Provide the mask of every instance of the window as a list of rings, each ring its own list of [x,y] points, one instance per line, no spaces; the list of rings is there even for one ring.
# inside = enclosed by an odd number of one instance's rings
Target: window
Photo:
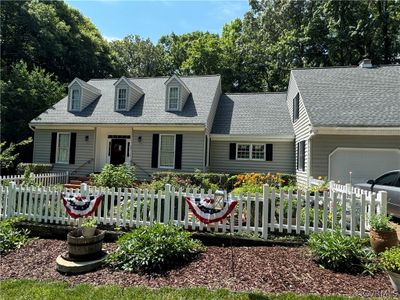
[[[171,110],[178,110],[178,106],[180,94],[180,90],[179,87],[170,87],[169,90],[168,105],[168,109]]]
[[[297,170],[304,171],[305,167],[305,141],[302,141],[297,144]]]
[[[299,93],[297,93],[293,100],[293,122],[295,122],[299,117]]]
[[[58,133],[57,140],[57,154],[57,158],[56,162],[59,163],[69,163],[69,159],[70,139],[70,133]]]
[[[236,155],[238,160],[264,160],[265,158],[265,145],[263,144],[237,144],[237,155]]]
[[[396,172],[391,172],[393,173],[389,173],[382,176],[377,179],[376,178],[375,184],[380,185],[385,185],[389,186],[394,185],[396,179],[398,175],[398,173]]]
[[[162,168],[174,168],[175,162],[175,135],[160,135],[160,147],[159,154],[160,152],[159,163],[159,167]]]
[[[120,88],[122,89],[118,89],[118,96],[117,109],[120,110],[126,110],[127,108],[127,89]]]
[[[71,93],[71,110],[79,110],[80,108],[80,90],[78,89],[73,89]]]

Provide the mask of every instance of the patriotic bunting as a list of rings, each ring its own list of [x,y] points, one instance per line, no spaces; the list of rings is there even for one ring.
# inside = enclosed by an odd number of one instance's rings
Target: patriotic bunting
[[[77,218],[86,217],[92,215],[104,197],[102,194],[88,194],[86,197],[80,194],[66,193],[62,193],[63,203],[65,207],[68,214],[73,218]]]

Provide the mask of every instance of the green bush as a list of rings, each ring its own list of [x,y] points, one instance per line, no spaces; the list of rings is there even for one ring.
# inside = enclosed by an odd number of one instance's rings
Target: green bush
[[[0,254],[3,254],[15,249],[17,249],[27,244],[31,240],[28,236],[29,232],[28,230],[21,230],[14,227],[18,222],[22,221],[22,218],[11,218],[0,221]]]
[[[43,173],[47,173],[51,171],[53,167],[53,165],[52,164],[40,163],[19,163],[17,166],[17,173],[23,175],[25,172],[37,174]]]
[[[400,246],[385,250],[381,255],[381,262],[384,269],[393,272],[400,274]]]
[[[352,273],[357,273],[362,272],[372,274],[377,270],[376,256],[369,247],[369,240],[358,237],[354,237],[343,235],[338,231],[319,233],[314,233],[310,236],[308,244],[312,255],[319,264],[325,268],[337,271],[344,271]]]
[[[95,186],[122,188],[127,186],[127,188],[132,187],[135,180],[135,167],[129,165],[125,163],[120,165],[115,166],[111,164],[107,164],[103,167],[102,171],[98,174],[93,174],[95,173],[90,174],[90,178]]]
[[[126,271],[133,272],[163,272],[177,265],[191,260],[199,254],[203,249],[201,242],[192,239],[190,233],[185,231],[178,227],[172,225],[158,224],[151,226],[142,227],[125,234],[118,239],[117,243],[118,247],[116,251],[108,256],[107,261],[112,267]]]
[[[390,221],[391,219],[390,215],[389,217],[381,214],[377,215],[374,215],[370,220],[370,225],[372,230],[379,232],[388,232],[393,231],[396,229],[391,225]]]

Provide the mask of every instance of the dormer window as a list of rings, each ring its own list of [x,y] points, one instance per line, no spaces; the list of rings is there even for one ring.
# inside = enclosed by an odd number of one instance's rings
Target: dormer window
[[[121,89],[118,89],[118,94],[117,109],[120,110],[126,110],[127,106],[127,89],[123,88],[119,88]]]
[[[178,87],[169,87],[168,102],[168,109],[171,110],[178,110],[179,101],[180,95],[180,88]]]
[[[80,90],[78,89],[73,89],[71,92],[71,110],[75,111],[76,110],[80,110]]]

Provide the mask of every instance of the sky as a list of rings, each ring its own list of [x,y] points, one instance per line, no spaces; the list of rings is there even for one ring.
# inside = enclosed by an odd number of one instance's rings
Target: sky
[[[180,34],[195,31],[208,31],[214,33],[221,33],[223,25],[229,22],[235,18],[241,18],[249,9],[248,0],[233,0],[229,1],[221,0],[195,1],[169,0],[148,1],[126,0],[65,0],[68,4],[77,9],[84,15],[89,17],[107,40],[113,40],[120,39],[129,34],[137,34],[144,38],[150,38],[153,42],[157,42],[161,36],[173,32]]]

